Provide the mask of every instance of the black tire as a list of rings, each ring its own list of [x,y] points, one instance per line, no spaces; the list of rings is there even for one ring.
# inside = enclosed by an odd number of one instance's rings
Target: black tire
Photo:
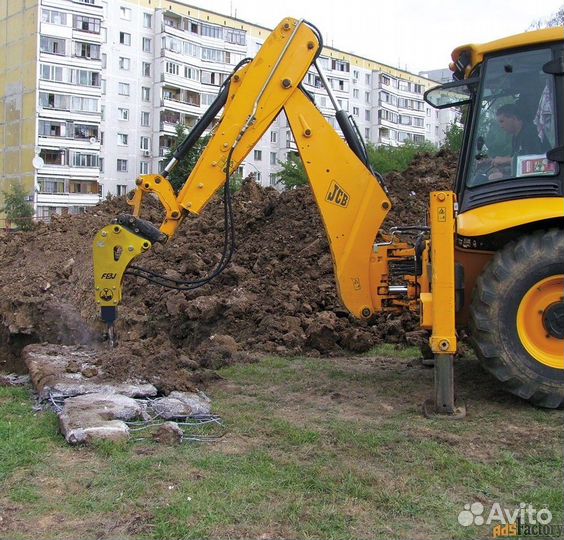
[[[557,229],[546,231],[537,231],[507,245],[497,253],[477,281],[470,309],[470,333],[474,348],[484,368],[496,377],[508,391],[541,407],[555,408],[564,406],[564,370],[552,367],[535,359],[526,349],[519,336],[517,317],[518,308],[526,293],[543,279],[564,274],[564,231]],[[564,338],[561,351],[564,357]]]

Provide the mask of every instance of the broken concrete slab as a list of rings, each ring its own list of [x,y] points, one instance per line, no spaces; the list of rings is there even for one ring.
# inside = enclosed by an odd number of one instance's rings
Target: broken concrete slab
[[[23,349],[22,355],[31,377],[32,382],[41,399],[47,399],[51,396],[57,398],[62,398],[91,393],[120,394],[130,397],[152,397],[157,395],[157,390],[152,384],[133,382],[114,383],[104,380],[104,373],[96,365],[97,358],[101,351],[81,346],[64,346],[44,343],[29,345]]]
[[[207,414],[211,414],[211,401],[203,392],[193,393],[173,391],[167,397],[157,398],[151,402],[150,407],[155,414],[164,419],[168,420],[197,415]]]
[[[143,408],[141,404],[132,398],[121,395],[102,393],[93,393],[74,397],[66,399],[62,411],[59,415],[59,426],[61,432],[69,444],[77,444],[90,443],[95,440],[105,440],[120,441],[129,439],[129,429],[125,422],[143,417]]]
[[[204,415],[211,414],[211,400],[206,394],[201,391],[197,393],[174,391],[169,394],[168,398],[178,400],[191,408],[191,415]]]
[[[178,418],[189,416],[192,414],[192,408],[185,402],[172,397],[162,397],[164,398],[159,398],[151,402],[151,408],[153,412],[161,418],[168,420]]]
[[[48,399],[50,396],[56,398],[64,398],[93,393],[118,394],[128,397],[135,398],[152,397],[157,395],[157,389],[153,385],[146,383],[141,384],[125,383],[114,383],[110,382],[104,383],[98,383],[87,381],[70,381],[55,384],[52,386],[46,386],[39,394],[41,399]]]

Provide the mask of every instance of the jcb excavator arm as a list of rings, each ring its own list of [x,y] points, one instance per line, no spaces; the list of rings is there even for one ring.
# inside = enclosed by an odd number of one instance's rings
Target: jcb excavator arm
[[[323,220],[330,244],[339,293],[343,303],[355,317],[367,318],[381,309],[382,298],[376,292],[380,283],[374,283],[382,277],[370,267],[375,261],[373,246],[377,233],[391,206],[389,199],[375,174],[371,171],[363,154],[363,146],[342,110],[338,119],[349,142],[343,141],[307,96],[300,84],[321,50],[321,37],[315,28],[306,22],[289,18],[282,21],[268,38],[254,59],[236,71],[220,94],[214,110],[224,105],[224,112],[207,147],[177,196],[166,177],[171,165],[161,174],[140,176],[132,203],[134,207],[132,216],[122,216],[113,224],[101,230],[94,241],[96,299],[107,322],[112,323],[115,318],[115,308],[121,300],[121,286],[125,271],[134,259],[150,248],[153,242],[165,240],[173,236],[187,213],[199,214],[214,195],[221,188],[281,112],[286,114]],[[166,216],[159,231],[139,218],[143,196],[147,193],[156,193],[166,210]],[[204,118],[205,128],[211,119]]]
[[[216,100],[189,134],[161,174],[140,176],[136,182],[138,186],[132,199],[133,213],[118,218],[98,233],[94,241],[94,263],[96,298],[108,327],[109,339],[113,340],[117,305],[121,302],[123,277],[127,272],[171,288],[186,290],[206,284],[228,265],[233,247],[232,220],[230,228],[230,192],[226,183],[281,111],[286,115],[305,169],[328,236],[339,295],[344,305],[356,318],[367,318],[383,310],[421,309],[422,327],[432,329],[430,344],[436,358],[436,392],[431,413],[455,414],[451,359],[457,348],[454,324],[454,194],[440,192],[431,194],[431,240],[427,239],[430,227],[406,227],[403,232],[419,235],[414,245],[398,241],[394,232],[375,245],[376,235],[392,205],[377,175],[370,169],[364,144],[347,114],[340,109],[322,72],[314,62],[323,47],[321,37],[314,25],[287,17],[272,32],[254,59],[239,65],[221,90]],[[192,281],[174,280],[131,264],[156,242],[163,242],[172,237],[188,213],[199,214],[210,200],[223,186],[224,192],[226,227],[225,247],[219,264],[207,277]],[[224,111],[212,137],[182,189],[177,195],[167,179],[168,174],[220,112],[223,107]],[[314,64],[336,109],[336,117],[346,142],[334,131],[302,88],[300,83]],[[140,218],[143,196],[148,193],[156,194],[167,212],[160,229]]]

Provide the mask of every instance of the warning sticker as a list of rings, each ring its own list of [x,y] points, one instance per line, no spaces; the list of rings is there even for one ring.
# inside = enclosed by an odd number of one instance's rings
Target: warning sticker
[[[439,207],[437,211],[438,215],[437,220],[440,222],[446,222],[446,215],[447,217],[446,211],[447,213],[446,207]]]

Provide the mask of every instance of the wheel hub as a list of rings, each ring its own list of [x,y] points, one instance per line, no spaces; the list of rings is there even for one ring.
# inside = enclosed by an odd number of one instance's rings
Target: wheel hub
[[[521,343],[528,353],[538,362],[551,368],[564,370],[564,275],[553,275],[534,284],[523,296],[519,305],[517,316],[517,330]]]
[[[557,339],[564,339],[564,302],[558,302],[549,306],[545,311],[543,315],[543,325],[550,336]]]

